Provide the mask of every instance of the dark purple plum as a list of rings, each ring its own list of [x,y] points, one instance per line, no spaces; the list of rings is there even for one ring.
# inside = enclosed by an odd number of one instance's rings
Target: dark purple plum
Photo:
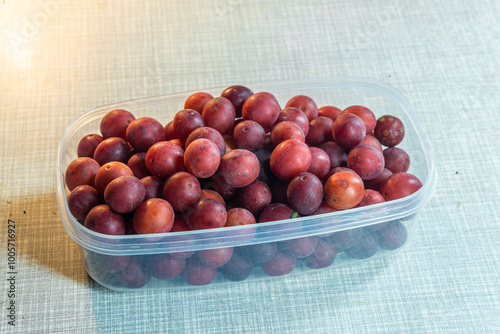
[[[406,227],[399,221],[395,221],[388,224],[383,228],[376,231],[377,237],[378,235],[379,245],[383,248],[389,250],[393,250],[398,248],[402,246],[406,243],[408,235]]]
[[[201,187],[197,178],[191,174],[186,172],[177,172],[166,179],[163,186],[162,197],[172,205],[175,212],[185,212],[191,208],[196,203],[197,203],[201,196]]]
[[[333,264],[336,258],[337,254],[337,249],[330,243],[320,238],[319,237],[317,246],[314,252],[309,256],[303,259],[303,261],[306,265],[308,267],[312,269],[317,269],[324,268],[328,267]]]
[[[134,211],[144,200],[146,192],[145,188],[141,180],[134,176],[124,175],[112,180],[106,187],[104,193],[104,199],[107,205],[114,211],[120,213],[128,213]]]
[[[329,157],[324,150],[317,147],[310,147],[311,155],[311,164],[307,172],[311,173],[318,177],[321,181],[327,175],[330,170],[331,163]]]
[[[86,157],[93,158],[95,150],[99,144],[103,141],[104,138],[100,135],[96,134],[90,134],[85,136],[80,140],[80,141],[77,148],[77,154],[79,158],[82,157]]]
[[[393,147],[399,144],[403,140],[405,133],[405,129],[403,124],[401,120],[394,116],[389,115],[385,115],[379,118],[378,118],[376,126],[374,130],[374,134],[378,141],[383,145],[389,147]]]
[[[144,152],[139,152],[130,157],[127,163],[127,165],[132,171],[134,175],[135,176],[140,179],[144,178],[151,175],[151,174],[147,168],[145,161],[146,153]]]
[[[336,167],[345,166],[347,162],[347,154],[346,150],[333,141],[329,141],[331,142],[326,142],[320,145],[319,148],[323,150],[329,156],[330,160],[330,168],[332,169]]]
[[[293,239],[285,241],[280,244],[280,250],[284,251],[293,256],[297,258],[303,258],[311,255],[315,250],[318,244],[318,238],[313,236],[305,237]]]
[[[323,187],[320,179],[313,174],[306,172],[299,173],[299,174],[289,182],[287,190],[287,198],[290,206],[301,215],[307,215],[317,210],[323,200]]]
[[[184,109],[177,112],[173,120],[173,127],[179,139],[184,142],[187,139],[191,132],[198,128],[206,126],[205,125],[202,115],[198,111],[191,109]]]
[[[209,249],[205,250],[201,250],[197,252],[197,256],[199,260],[202,264],[208,265],[216,268],[220,267],[227,263],[230,259],[233,253],[233,247],[227,247],[225,248]]]
[[[94,160],[98,162],[101,166],[109,162],[118,161],[123,163],[127,163],[130,155],[130,148],[128,144],[122,139],[118,137],[112,137],[103,140],[97,147],[94,153]]]
[[[159,279],[164,280],[170,279],[177,276],[181,274],[185,267],[185,259],[174,258],[169,254],[154,254],[150,255],[150,259],[149,266],[152,277]]]
[[[238,201],[242,206],[244,208],[248,210],[254,214],[259,214],[265,207],[271,203],[272,197],[271,189],[263,182],[257,180],[247,186],[242,188],[238,192]]]
[[[383,222],[381,223],[373,224],[365,227],[366,230],[370,231],[375,232],[384,228],[390,224],[392,222]]]
[[[393,173],[407,172],[409,168],[410,164],[410,158],[408,154],[402,149],[398,147],[391,147],[384,150],[383,154],[385,161],[385,168],[389,169]]]
[[[366,232],[358,241],[358,242],[349,248],[345,249],[345,253],[350,257],[357,259],[365,259],[373,256],[377,252],[378,248],[378,238],[376,234],[372,232]]]
[[[199,285],[206,285],[212,283],[217,277],[218,272],[217,268],[201,263],[197,257],[192,257],[186,261],[186,265],[181,275],[184,280],[189,284],[198,286]]]
[[[322,116],[320,116],[310,121],[310,130],[306,138],[306,143],[312,146],[318,146],[325,142],[329,141],[333,141],[332,133],[332,129],[334,121],[330,118]]]
[[[89,211],[94,207],[101,204],[97,191],[94,188],[87,185],[80,185],[72,190],[67,199],[69,209],[71,213],[77,221],[83,222]]]
[[[250,120],[245,120],[240,122],[235,126],[232,134],[234,143],[236,148],[250,150],[248,151],[254,152],[263,149],[265,144],[265,139],[266,135],[265,131],[260,124],[254,121]]]
[[[149,282],[151,278],[151,274],[147,269],[142,257],[138,256],[133,256],[130,260],[127,265],[124,269],[117,273],[116,277],[121,284],[128,288],[132,288],[136,289],[140,288],[144,286]]]
[[[276,177],[272,172],[270,165],[270,158],[273,150],[266,148],[263,149],[255,152],[254,153],[257,157],[259,161],[260,166],[260,170],[259,175],[257,179],[267,184],[268,185],[272,184],[275,179],[276,181]]]
[[[229,100],[232,104],[235,110],[236,117],[242,117],[242,110],[243,106],[246,101],[253,93],[250,89],[244,86],[235,85],[227,88],[222,92],[220,96],[225,98]]]
[[[159,178],[154,176],[147,176],[141,179],[141,181],[145,188],[145,195],[144,200],[147,200],[151,198],[162,198],[163,181]]]
[[[219,177],[217,173],[209,179],[208,180],[204,185],[204,189],[207,189],[212,190],[220,194],[223,199],[225,200],[229,200],[235,198],[237,194],[237,189],[227,184]]]
[[[272,203],[265,207],[259,217],[259,223],[263,223],[267,222],[280,220],[291,219],[294,214],[298,217],[300,217],[292,208],[285,204],[279,203]]]
[[[332,134],[335,142],[339,145],[347,149],[350,149],[360,144],[365,137],[366,133],[366,126],[361,118],[353,114],[347,113],[343,113],[335,120],[332,129]]]
[[[298,261],[296,257],[287,254],[286,252],[278,251],[274,257],[267,262],[261,263],[261,267],[264,272],[265,273],[270,276],[280,276],[285,275],[291,272],[296,266]]]
[[[270,242],[266,243],[256,244],[240,247],[236,249],[241,255],[253,262],[257,263],[261,263],[266,262],[273,258],[277,252],[278,248],[276,242]]]
[[[88,228],[93,231],[104,234],[113,235],[125,235],[125,222],[123,218],[120,214],[113,211],[111,209],[108,205],[98,205],[91,209],[87,215],[84,222],[84,226]]]
[[[126,131],[126,136],[127,140],[133,148],[139,152],[146,152],[149,148],[155,144],[166,140],[166,134],[164,126],[155,119],[148,117],[142,117],[137,119],[130,123]]]
[[[122,270],[127,266],[129,262],[131,257],[127,255],[123,256],[110,255],[89,251],[89,252],[86,258],[87,263],[92,263],[93,268],[99,267],[101,271],[106,272],[112,274],[116,273]]]
[[[126,110],[121,109],[117,109],[109,112],[102,118],[100,125],[100,130],[104,138],[119,137],[126,141],[126,130],[130,123],[136,119],[133,114]]]
[[[352,229],[344,230],[337,232],[333,233],[330,238],[332,245],[337,248],[342,249],[346,249],[351,247],[355,245],[363,236],[366,232],[361,228],[356,228]]]
[[[384,168],[381,174],[377,177],[371,180],[364,180],[364,184],[366,189],[370,189],[378,191],[380,190],[381,185],[385,183],[393,173],[389,170],[386,168]]]
[[[219,272],[227,279],[233,281],[242,281],[249,277],[253,270],[254,265],[252,261],[236,252],[234,252],[229,262],[219,268]]]

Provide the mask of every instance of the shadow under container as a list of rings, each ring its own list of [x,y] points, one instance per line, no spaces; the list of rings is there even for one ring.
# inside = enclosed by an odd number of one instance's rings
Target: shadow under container
[[[312,270],[329,270],[388,255],[401,248],[412,238],[418,218],[417,214],[431,199],[436,187],[436,172],[429,145],[406,98],[399,91],[384,83],[370,78],[343,78],[259,83],[247,85],[254,92],[266,91],[275,95],[282,107],[294,95],[306,95],[314,99],[319,106],[332,105],[343,109],[352,105],[363,105],[371,109],[377,117],[388,114],[401,118],[405,126],[405,137],[400,145],[410,156],[412,162],[409,171],[422,181],[423,187],[412,195],[393,201],[337,212],[244,226],[149,235],[110,236],[97,233],[86,228],[71,215],[66,199],[69,193],[65,183],[64,174],[69,163],[76,158],[76,148],[83,135],[98,132],[101,118],[112,109],[126,109],[137,117],[150,116],[165,124],[172,120],[177,111],[181,110],[187,97],[198,91],[203,91],[218,97],[226,87],[184,92],[134,100],[102,106],[84,113],[69,125],[59,146],[57,176],[57,195],[63,226],[72,239],[78,243],[83,263],[89,275],[102,286],[117,291],[135,291],[139,289],[176,289],[213,284],[227,284],[247,280],[261,280],[291,274],[305,275]]]

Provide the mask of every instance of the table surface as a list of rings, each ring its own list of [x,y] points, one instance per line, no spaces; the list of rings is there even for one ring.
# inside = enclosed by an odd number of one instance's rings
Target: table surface
[[[0,199],[2,245],[0,252],[0,332],[39,333],[259,333],[491,333],[500,332],[500,302],[499,153],[500,1],[487,1],[291,1],[223,0],[209,1],[121,1],[117,2],[58,0],[6,0],[0,2]],[[398,253],[341,270],[328,270],[258,282],[177,291],[117,293],[106,290],[88,278],[79,259],[77,244],[68,236],[62,226],[56,199],[56,149],[66,127],[76,116],[96,106],[129,99],[218,86],[266,81],[339,76],[363,76],[381,80],[399,89],[409,99],[432,146],[438,173],[438,186],[434,197],[421,213],[413,240]],[[7,244],[9,218],[16,222],[16,328],[7,324],[8,291]]]

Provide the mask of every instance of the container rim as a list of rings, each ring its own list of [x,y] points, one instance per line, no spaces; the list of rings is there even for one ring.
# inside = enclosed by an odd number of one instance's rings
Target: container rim
[[[193,90],[131,100],[103,105],[89,110],[74,119],[66,129],[59,144],[57,154],[57,198],[63,226],[70,237],[81,246],[92,251],[112,255],[137,255],[172,252],[192,251],[215,248],[240,246],[336,232],[382,222],[403,219],[416,213],[430,201],[436,189],[437,174],[430,144],[417,121],[414,111],[409,102],[397,89],[384,82],[375,79],[362,77],[328,77],[315,79],[304,79],[289,81],[264,81],[244,84],[256,92],[261,90],[276,91],[345,87],[366,88],[382,94],[392,99],[403,109],[414,129],[423,149],[428,175],[421,189],[409,196],[396,200],[349,210],[350,216],[346,220],[344,211],[277,221],[253,225],[240,226],[236,228],[226,227],[213,230],[204,230],[142,235],[128,235],[120,236],[104,235],[87,229],[70,214],[65,194],[65,184],[63,166],[64,155],[68,147],[70,137],[81,127],[112,109],[125,108],[130,105],[139,106],[144,105],[153,106],[178,99],[182,100],[194,92],[224,90],[227,86]]]

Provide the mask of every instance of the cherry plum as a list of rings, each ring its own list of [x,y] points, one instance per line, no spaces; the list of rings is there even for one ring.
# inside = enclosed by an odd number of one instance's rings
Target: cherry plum
[[[146,192],[144,185],[137,177],[128,175],[123,175],[111,181],[106,187],[104,193],[104,199],[107,205],[114,211],[120,213],[126,213],[134,211],[144,200]]]
[[[205,138],[201,138],[193,141],[187,146],[184,155],[184,164],[190,173],[199,178],[208,178],[215,174],[220,165],[221,159],[219,148],[217,146],[213,141]]]
[[[133,224],[135,231],[140,234],[160,233],[169,232],[173,226],[174,218],[174,211],[171,205],[163,199],[157,198],[152,198],[143,202],[135,211],[133,219]]]
[[[71,213],[75,218],[77,220],[82,222],[92,208],[100,204],[101,204],[99,198],[97,191],[92,187],[88,185],[80,185],[72,190],[67,199],[69,209]]]
[[[378,118],[376,126],[374,130],[375,137],[378,139],[381,144],[388,147],[392,147],[397,145],[403,140],[405,133],[405,129],[403,124],[401,120],[394,116],[389,115],[385,115],[379,118]]]
[[[368,135],[374,130],[377,123],[377,120],[374,114],[371,110],[366,107],[357,105],[354,105],[344,109],[343,113],[350,113],[355,115],[361,118],[363,121],[365,125],[366,129],[366,134]]]
[[[346,171],[334,174],[326,181],[324,188],[324,196],[329,205],[336,209],[340,210],[353,208],[360,203],[364,195],[364,187],[362,179],[355,173]]]
[[[213,97],[211,94],[204,92],[196,92],[189,96],[186,100],[184,104],[184,108],[187,109],[191,109],[196,111],[200,113],[202,113],[204,107],[208,102],[209,101],[213,99]]]
[[[382,184],[380,188],[380,192],[384,197],[388,201],[399,199],[410,195],[419,190],[423,186],[421,181],[415,176],[409,173],[403,172],[399,173],[396,173],[390,176],[386,182]]]
[[[270,130],[276,121],[281,110],[279,103],[275,96],[270,93],[266,92],[259,92],[250,96],[243,105],[242,110],[242,116],[244,120],[252,120],[258,123],[263,127],[266,132]]]
[[[93,159],[85,157],[74,159],[69,165],[66,170],[65,177],[66,184],[69,190],[71,191],[78,186],[83,185],[88,185],[94,187],[96,175],[101,166]]]
[[[135,119],[134,115],[128,111],[123,109],[116,109],[107,113],[102,119],[100,123],[100,130],[102,135],[104,139],[114,137],[119,137],[126,141],[126,129]]]
[[[278,145],[273,151],[270,160],[270,165],[273,172],[277,177],[283,180],[290,180],[296,176],[299,172],[305,172],[309,169],[311,162],[311,152],[306,144],[296,139],[288,139]]]
[[[342,113],[334,122],[332,129],[332,134],[335,142],[339,145],[347,149],[350,149],[360,144],[364,138],[366,134],[366,127],[362,119],[354,114],[346,113]]]
[[[173,209],[178,212],[184,212],[190,209],[201,197],[201,187],[197,178],[188,172],[177,172],[166,179],[163,186],[162,193],[162,198],[169,202]]]
[[[302,111],[297,108],[290,107],[282,109],[279,113],[278,117],[275,123],[276,126],[279,122],[288,121],[292,122],[296,124],[300,127],[304,134],[304,136],[307,136],[309,132],[309,120],[306,114]]]
[[[185,170],[184,157],[184,150],[177,145],[168,141],[162,141],[152,145],[146,153],[145,160],[146,165],[151,174],[160,178],[164,179],[177,172]]]
[[[93,231],[104,234],[113,235],[125,235],[125,222],[123,218],[120,214],[113,211],[111,209],[108,205],[102,205],[96,206],[90,210],[86,217],[83,225]]]
[[[91,134],[84,136],[79,142],[79,143],[77,147],[77,154],[79,158],[84,157],[86,157],[93,158],[95,150],[99,144],[103,141],[104,138],[100,135],[96,134]]]
[[[410,158],[408,154],[402,149],[398,147],[391,147],[384,150],[383,154],[385,161],[385,168],[389,169],[392,173],[407,172],[409,168],[410,164]]]
[[[126,139],[134,149],[140,152],[146,152],[152,146],[156,143],[166,140],[166,135],[165,128],[156,119],[149,117],[141,117],[131,122],[127,128],[126,133]]]
[[[225,98],[229,100],[232,104],[235,110],[236,117],[242,117],[242,110],[243,106],[246,101],[253,93],[250,89],[244,86],[235,85],[227,88],[222,92],[220,96]]]
[[[223,97],[217,97],[207,102],[203,109],[202,114],[203,119],[206,126],[213,128],[218,131],[223,135],[229,133],[233,128],[236,115],[234,107],[231,102],[227,99]]]
[[[296,95],[289,100],[285,106],[285,108],[293,107],[298,109],[304,112],[310,121],[318,117],[318,109],[317,105],[313,99],[307,96],[303,95]]]

